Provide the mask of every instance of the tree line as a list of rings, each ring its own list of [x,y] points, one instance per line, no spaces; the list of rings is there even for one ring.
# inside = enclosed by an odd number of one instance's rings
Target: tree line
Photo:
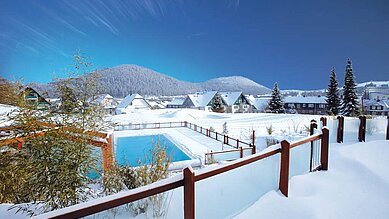
[[[331,69],[330,78],[326,94],[327,110],[328,115],[336,115],[353,116],[357,116],[361,114],[361,111],[356,93],[356,85],[354,76],[353,72],[352,63],[351,59],[347,59],[347,62],[345,72],[345,77],[342,96],[338,87],[338,83],[336,77],[335,69],[333,68]],[[268,105],[268,110],[272,113],[285,113],[284,103],[283,103],[281,94],[277,83],[275,83],[272,93],[271,99]]]

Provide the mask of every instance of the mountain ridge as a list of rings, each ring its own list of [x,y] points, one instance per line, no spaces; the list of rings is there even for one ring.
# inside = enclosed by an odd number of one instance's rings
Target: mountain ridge
[[[122,64],[111,68],[107,68],[95,71],[99,75],[101,84],[104,88],[101,93],[107,93],[115,97],[122,98],[129,94],[138,93],[142,95],[157,96],[166,96],[183,95],[197,92],[214,90],[231,92],[234,91],[241,91],[245,93],[256,95],[270,92],[270,89],[257,83],[252,80],[242,76],[232,76],[215,78],[202,82],[195,83],[179,80],[175,78],[145,67],[133,64]],[[37,91],[50,93],[52,89],[50,83],[46,84],[38,84],[36,83],[31,86],[37,89]]]

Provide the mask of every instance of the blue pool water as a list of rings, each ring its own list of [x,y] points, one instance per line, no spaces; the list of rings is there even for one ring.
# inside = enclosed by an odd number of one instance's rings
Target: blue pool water
[[[144,161],[145,155],[149,156],[152,145],[157,143],[158,139],[160,140],[160,145],[166,149],[166,153],[170,158],[172,162],[187,160],[192,159],[187,155],[182,150],[163,135],[151,135],[149,136],[142,136],[122,137],[117,139],[116,146],[116,160],[119,165],[123,165],[138,166],[138,160],[141,160],[142,164],[146,163],[146,164],[150,161]]]

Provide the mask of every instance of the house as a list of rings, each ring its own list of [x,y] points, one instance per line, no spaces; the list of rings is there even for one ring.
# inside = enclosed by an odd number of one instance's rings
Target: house
[[[162,109],[166,108],[164,104],[163,106],[163,102],[158,100],[145,100],[151,105],[152,109]]]
[[[175,98],[166,105],[166,108],[185,108],[184,106],[185,98]]]
[[[388,116],[389,114],[389,100],[387,99],[385,100],[364,100],[363,104],[365,112],[365,114],[370,115],[377,115]]]
[[[384,84],[380,86],[370,85],[372,86],[367,86],[364,92],[363,97],[364,99],[380,101],[381,100],[389,100],[389,86],[386,84]]]
[[[220,97],[223,99],[226,105],[224,106],[225,110],[225,112],[230,113],[247,113],[251,111],[251,105],[247,98],[244,96],[242,92],[219,92]]]
[[[327,106],[326,98],[322,96],[285,96],[283,102],[284,100],[284,104],[285,112],[288,113],[311,114],[318,115],[324,115],[326,114]]]
[[[36,107],[36,109],[41,110],[46,110],[50,109],[51,104],[36,91],[32,88],[30,87],[26,87],[24,91],[21,94],[28,105]]]
[[[266,95],[266,96],[253,97],[249,98],[250,103],[252,106],[252,112],[258,113],[262,113],[266,112],[267,107],[268,109],[269,101],[270,101],[272,97],[270,95]]]
[[[94,98],[94,99],[89,102],[92,104],[94,104],[102,106],[107,114],[115,114],[115,110],[118,103],[111,95],[107,94],[101,94],[95,97]]]
[[[142,110],[148,110],[152,109],[152,107],[145,99],[145,98],[138,94],[133,94],[125,97],[117,106],[116,110],[116,114],[123,114],[135,111]]]
[[[220,96],[217,91],[208,91],[204,92],[198,92],[194,94],[189,94],[184,101],[183,106],[183,108],[193,108],[201,110],[210,111],[212,111],[215,106],[219,104],[222,109],[226,104],[225,102]]]

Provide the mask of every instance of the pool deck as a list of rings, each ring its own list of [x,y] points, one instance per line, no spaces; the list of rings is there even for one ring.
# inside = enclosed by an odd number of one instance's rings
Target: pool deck
[[[124,137],[134,136],[157,135],[164,135],[175,144],[178,146],[186,153],[194,159],[199,158],[204,159],[205,152],[216,151],[222,151],[222,143],[192,130],[185,128],[166,128],[164,129],[151,129],[137,130],[115,131],[114,134],[114,145],[117,138]],[[227,145],[224,145],[224,150],[233,149],[233,148]]]

